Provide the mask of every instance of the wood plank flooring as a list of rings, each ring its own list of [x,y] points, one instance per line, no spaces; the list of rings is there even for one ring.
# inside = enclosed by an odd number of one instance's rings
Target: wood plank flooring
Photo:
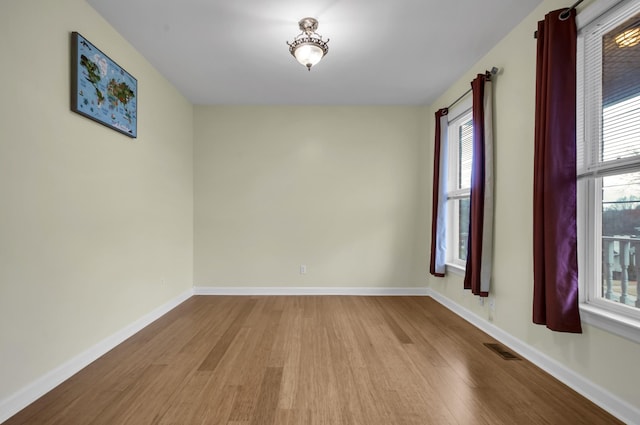
[[[32,424],[44,425],[63,424],[125,424],[316,425],[534,424],[618,424],[616,419],[525,360],[505,360],[482,344],[495,341],[428,297],[239,297],[195,296],[120,345],[7,421],[5,425]]]

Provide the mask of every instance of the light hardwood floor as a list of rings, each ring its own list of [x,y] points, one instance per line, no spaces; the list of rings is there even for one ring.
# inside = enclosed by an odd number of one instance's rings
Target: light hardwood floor
[[[367,425],[418,424],[615,424],[620,422],[525,360],[505,360],[482,344],[495,341],[428,297],[235,297],[197,296],[191,298],[7,421],[5,425],[30,424],[213,424],[236,425],[275,424],[358,424]]]

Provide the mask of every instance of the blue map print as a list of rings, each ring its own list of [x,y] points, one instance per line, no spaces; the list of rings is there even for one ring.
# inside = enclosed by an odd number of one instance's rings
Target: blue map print
[[[81,112],[111,126],[133,137],[137,137],[137,100],[136,96],[137,80],[112,61],[98,49],[78,34],[77,59],[78,78],[77,85],[77,109]]]

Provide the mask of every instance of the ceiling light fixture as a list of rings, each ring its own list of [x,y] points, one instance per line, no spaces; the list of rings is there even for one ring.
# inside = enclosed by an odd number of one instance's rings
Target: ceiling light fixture
[[[640,44],[640,26],[635,28],[629,29],[623,32],[615,37],[615,41],[619,47],[632,47]]]
[[[299,27],[302,32],[290,43],[287,41],[290,53],[294,56],[299,63],[306,67],[310,71],[311,67],[319,62],[328,52],[328,45],[329,39],[323,42],[322,36],[316,33],[318,26],[318,20],[308,17],[299,20]]]

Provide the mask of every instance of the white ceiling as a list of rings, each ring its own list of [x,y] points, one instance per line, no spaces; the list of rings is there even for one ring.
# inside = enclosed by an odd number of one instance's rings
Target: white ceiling
[[[194,104],[312,104],[335,105],[429,105],[537,6],[540,0],[237,0],[86,0]],[[307,15],[319,19],[318,34],[330,39],[328,55],[309,72],[290,55],[286,43],[299,34],[298,21]],[[99,46],[107,53],[109,46]]]

